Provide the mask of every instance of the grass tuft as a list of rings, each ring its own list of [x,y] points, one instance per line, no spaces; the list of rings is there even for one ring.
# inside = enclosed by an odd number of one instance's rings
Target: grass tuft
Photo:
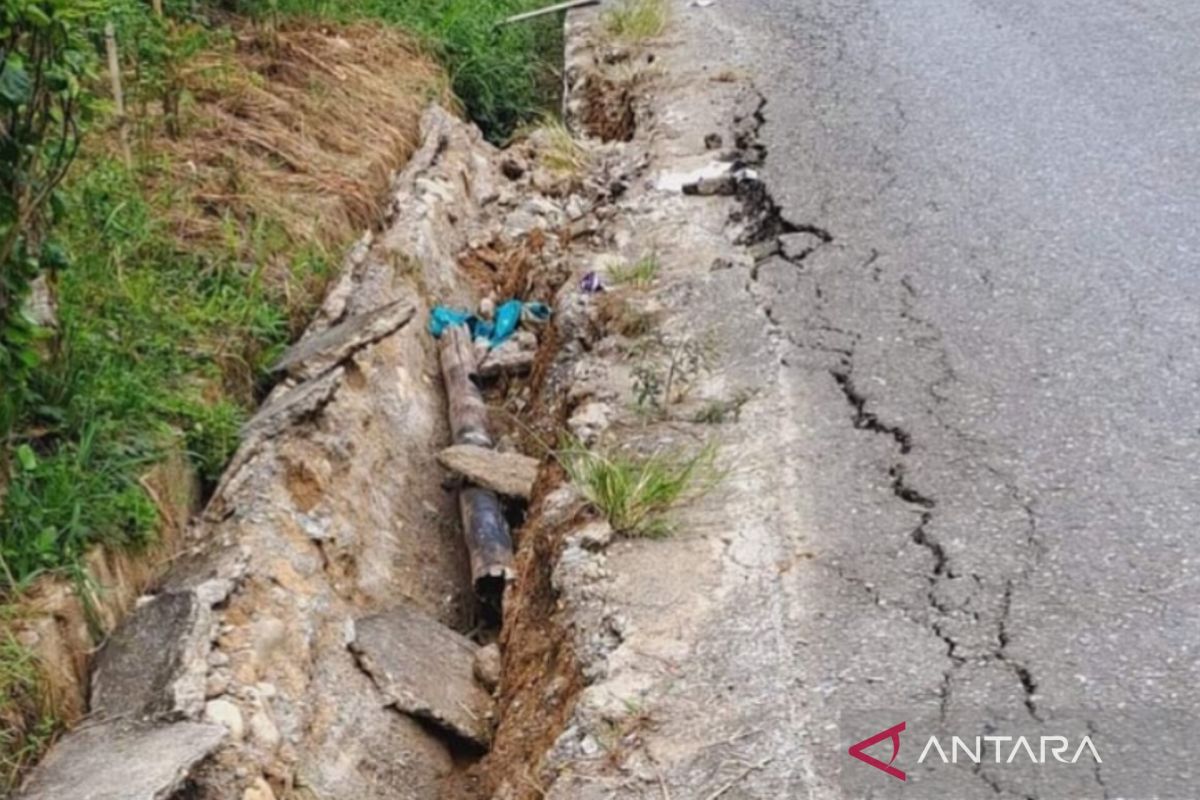
[[[551,172],[559,176],[574,177],[582,176],[590,168],[591,160],[588,153],[571,134],[564,124],[556,118],[547,117],[538,126],[527,131],[528,138],[536,142],[539,162]]]
[[[668,9],[666,0],[622,0],[619,4],[604,15],[604,25],[609,35],[616,39],[630,43],[640,42],[660,35],[665,29],[668,19]]]
[[[5,796],[16,787],[19,778],[27,766],[36,760],[49,745],[58,726],[46,707],[46,697],[37,663],[32,654],[9,632],[0,630],[0,795]]]
[[[632,265],[620,264],[613,264],[608,267],[609,277],[613,284],[620,285],[627,285],[641,289],[648,288],[657,277],[660,271],[660,263],[655,253],[648,253]]]
[[[672,533],[668,512],[691,492],[713,483],[720,477],[715,467],[716,445],[709,444],[690,457],[672,453],[659,453],[643,456],[600,450],[589,450],[579,443],[574,443],[559,453],[559,458],[572,482],[585,498],[606,517],[615,531],[624,535],[657,538]]]

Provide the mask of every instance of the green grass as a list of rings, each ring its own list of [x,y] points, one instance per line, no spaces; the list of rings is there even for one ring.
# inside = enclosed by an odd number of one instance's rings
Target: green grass
[[[603,20],[607,33],[614,38],[626,42],[635,43],[660,35],[665,29],[668,19],[668,9],[666,0],[623,0],[604,14]]]
[[[608,274],[611,281],[617,285],[629,285],[640,289],[649,288],[660,273],[660,263],[656,254],[651,253],[644,256],[633,264],[613,264],[608,267]]]
[[[315,16],[345,21],[373,19],[399,25],[413,31],[439,58],[449,72],[453,90],[463,102],[468,113],[494,142],[506,140],[519,126],[542,116],[556,104],[560,86],[558,70],[562,49],[561,20],[558,15],[497,28],[496,23],[508,16],[547,5],[543,0],[273,0],[258,0],[257,7],[265,13],[273,5],[277,13]]]
[[[13,789],[23,769],[40,755],[49,744],[58,724],[45,709],[40,675],[34,657],[10,634],[0,631],[0,795],[6,796]]]
[[[531,136],[540,133],[541,147],[538,152],[538,157],[543,166],[555,174],[575,177],[580,176],[588,170],[591,161],[588,153],[571,134],[561,120],[551,117],[546,117],[536,127],[528,129],[527,134]]]
[[[610,450],[589,450],[573,442],[558,455],[571,481],[589,503],[607,518],[614,531],[625,535],[658,538],[673,532],[668,512],[693,491],[709,486],[720,477],[714,466],[717,447],[709,444],[692,456],[664,452],[646,456],[626,454]]]
[[[157,511],[137,481],[166,450],[182,441],[202,479],[214,482],[237,444],[238,428],[255,401],[255,387],[289,335],[286,301],[261,285],[257,268],[237,262],[233,252],[180,252],[171,231],[160,222],[173,197],[144,195],[137,175],[114,161],[100,160],[86,165],[68,192],[68,211],[61,233],[74,260],[57,281],[61,334],[33,380],[34,404],[25,412],[11,444],[16,457],[0,517],[0,554],[5,572],[0,583],[22,585],[43,572],[68,569],[96,542],[136,547],[148,542],[157,522]],[[296,272],[323,270],[325,266],[300,253],[292,266]]]

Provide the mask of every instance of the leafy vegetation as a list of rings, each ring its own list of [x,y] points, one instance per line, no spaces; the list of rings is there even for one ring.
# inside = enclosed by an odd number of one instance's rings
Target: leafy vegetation
[[[39,362],[37,329],[24,308],[31,284],[45,270],[65,266],[62,248],[50,235],[52,224],[62,211],[62,201],[56,190],[75,156],[79,142],[79,115],[86,98],[79,83],[86,77],[89,47],[76,27],[84,8],[76,8],[70,13],[51,0],[12,0],[0,6],[0,186],[0,377],[0,435],[13,426],[23,404],[29,401],[28,383]],[[0,470],[6,465],[0,455]]]
[[[576,441],[559,453],[559,459],[572,482],[588,502],[605,516],[615,531],[632,536],[661,537],[673,532],[668,512],[691,492],[710,485],[720,477],[715,467],[716,447],[710,444],[691,457],[665,452],[644,456],[605,450],[589,450]]]

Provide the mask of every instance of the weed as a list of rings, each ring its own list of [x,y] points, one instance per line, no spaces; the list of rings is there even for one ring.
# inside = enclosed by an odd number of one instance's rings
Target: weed
[[[609,280],[616,285],[627,285],[641,289],[649,288],[657,277],[660,271],[660,263],[655,253],[648,253],[636,262],[630,265],[624,264],[613,264],[608,267]]]
[[[646,336],[654,330],[658,323],[660,313],[618,293],[606,292],[600,296],[598,303],[600,317],[607,333],[615,333],[626,338],[637,339]]]
[[[38,665],[33,655],[9,632],[0,630],[0,788],[6,794],[13,789],[24,768],[36,759],[49,745],[58,727],[57,723],[46,707],[44,690]],[[8,614],[0,612],[0,623]]]
[[[586,499],[607,518],[615,531],[629,536],[663,537],[672,531],[667,513],[691,491],[712,483],[719,477],[715,469],[716,446],[709,444],[690,457],[666,452],[644,456],[621,453],[611,450],[588,450],[578,443],[572,443],[558,455],[572,482]]]
[[[754,392],[744,389],[735,393],[731,399],[714,399],[707,402],[693,417],[694,422],[702,424],[722,424],[732,419],[735,422],[739,420],[742,407],[753,398]]]
[[[537,140],[539,146],[537,152],[540,163],[550,171],[558,175],[577,177],[582,175],[589,169],[591,161],[588,153],[574,138],[562,122],[554,117],[546,117],[537,127],[527,130],[527,135]]]
[[[632,370],[635,407],[643,413],[663,414],[671,406],[684,400],[700,375],[709,369],[715,356],[714,345],[706,338],[687,337],[675,340],[661,334],[644,338],[633,351],[636,361]]]
[[[604,25],[609,35],[616,39],[631,43],[635,43],[660,35],[666,27],[668,16],[667,0],[622,0],[617,6],[607,12],[604,17]]]

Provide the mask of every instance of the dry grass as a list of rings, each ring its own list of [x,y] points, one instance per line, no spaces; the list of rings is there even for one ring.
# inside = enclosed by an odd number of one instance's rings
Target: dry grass
[[[267,262],[267,280],[284,280],[283,264],[270,264],[272,252],[307,246],[335,249],[374,224],[392,172],[404,163],[418,144],[420,112],[433,97],[449,98],[443,75],[407,36],[395,30],[363,24],[338,26],[292,23],[275,30],[242,25],[224,47],[202,51],[179,70],[186,97],[179,134],[172,137],[163,118],[152,118],[141,127],[141,150],[158,155],[157,187],[174,193],[171,220],[180,243],[233,246],[247,263]]]
[[[658,36],[666,29],[669,12],[667,0],[622,0],[604,15],[604,22],[607,33],[617,40],[634,43]]]

